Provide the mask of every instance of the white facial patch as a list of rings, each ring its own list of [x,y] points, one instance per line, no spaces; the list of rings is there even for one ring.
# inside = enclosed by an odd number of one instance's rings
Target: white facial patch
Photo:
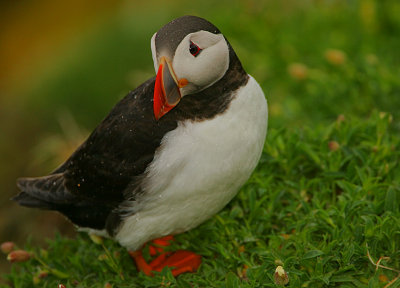
[[[158,66],[159,66],[158,64],[156,51],[155,42],[155,38],[157,33],[154,33],[154,34],[151,39],[151,47],[153,62],[156,74],[158,71]]]
[[[188,34],[181,42],[176,49],[172,65],[178,79],[185,78],[189,81],[188,85],[181,89],[182,96],[200,91],[212,85],[223,77],[229,66],[229,49],[226,41],[222,34],[215,34],[205,31],[201,31],[189,34]],[[193,56],[190,52],[190,43],[192,42],[197,45],[201,50],[197,56]]]

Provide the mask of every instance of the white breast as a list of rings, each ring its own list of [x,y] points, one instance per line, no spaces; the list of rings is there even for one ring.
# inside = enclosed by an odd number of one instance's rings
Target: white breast
[[[165,135],[153,161],[147,169],[148,175],[145,181],[145,199],[141,199],[140,205],[131,206],[133,215],[126,218],[115,238],[119,241],[121,245],[133,250],[137,249],[147,241],[166,235],[179,233],[195,227],[221,210],[236,194],[240,188],[247,180],[257,164],[261,154],[266,136],[268,111],[265,97],[258,83],[251,76],[247,84],[238,90],[235,98],[224,113],[212,119],[199,122],[189,121],[180,122],[177,128]]]

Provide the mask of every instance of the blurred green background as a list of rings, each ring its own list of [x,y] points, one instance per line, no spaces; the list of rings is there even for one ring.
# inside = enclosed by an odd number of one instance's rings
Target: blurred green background
[[[19,0],[0,2],[0,241],[13,240],[22,245],[29,236],[34,243],[40,243],[47,237],[52,237],[55,231],[60,231],[66,235],[73,235],[74,228],[58,214],[21,208],[8,200],[16,192],[15,179],[21,176],[41,176],[56,168],[85,138],[120,98],[154,74],[150,48],[150,38],[160,27],[174,18],[187,14],[201,16],[214,23],[230,41],[247,71],[257,79],[263,88],[270,105],[269,127],[273,128],[310,126],[328,123],[342,114],[346,117],[368,117],[374,109],[391,113],[394,119],[394,134],[400,131],[400,0],[351,0],[265,1],[260,0],[222,1],[203,0],[191,3],[184,1],[113,1],[109,0],[81,1]],[[0,269],[5,270],[9,266],[0,261]]]

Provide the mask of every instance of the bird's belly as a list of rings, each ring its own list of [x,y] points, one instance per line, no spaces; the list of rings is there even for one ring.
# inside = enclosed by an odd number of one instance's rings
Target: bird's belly
[[[152,162],[147,169],[148,176],[144,185],[145,193],[142,200],[141,209],[125,219],[116,238],[122,245],[132,249],[137,249],[146,241],[166,235],[179,233],[194,228],[218,212],[234,197],[241,186],[245,183],[256,166],[261,154],[266,134],[267,118],[267,105],[262,91],[255,80],[250,77],[248,84],[239,90],[235,98],[224,113],[212,119],[200,122],[188,121],[180,123],[177,128],[166,135]]]

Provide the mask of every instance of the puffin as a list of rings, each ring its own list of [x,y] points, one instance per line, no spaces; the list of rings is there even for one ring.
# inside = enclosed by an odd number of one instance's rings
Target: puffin
[[[175,235],[193,229],[220,211],[237,193],[250,176],[260,159],[267,133],[268,110],[265,96],[260,86],[253,77],[246,73],[232,46],[216,26],[202,18],[190,15],[171,20],[151,37],[151,50],[156,75],[129,93],[113,107],[111,111],[68,159],[47,176],[31,178],[18,178],[17,183],[20,192],[12,199],[23,206],[57,211],[64,215],[80,230],[101,236],[111,238],[127,249],[134,260],[139,270],[150,276],[168,266],[175,276],[187,272],[195,272],[201,263],[201,255],[186,250],[164,251]],[[147,262],[141,253],[145,243],[149,243],[151,259]]]

